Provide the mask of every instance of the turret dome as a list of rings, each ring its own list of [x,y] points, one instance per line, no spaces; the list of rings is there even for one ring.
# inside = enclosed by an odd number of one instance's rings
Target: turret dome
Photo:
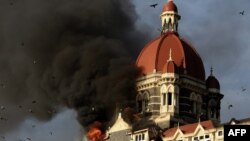
[[[166,33],[168,34],[163,34],[161,35],[157,38],[147,44],[143,49],[137,59],[136,65],[140,68],[141,68],[141,73],[142,75],[146,75],[155,72],[167,73],[168,58],[170,58],[170,54],[172,60],[177,67],[179,71],[180,74],[186,74],[192,77],[196,78],[200,80],[205,80],[205,72],[203,63],[200,56],[192,46],[184,40],[180,38],[177,34],[173,33]],[[177,70],[176,68],[173,69]]]

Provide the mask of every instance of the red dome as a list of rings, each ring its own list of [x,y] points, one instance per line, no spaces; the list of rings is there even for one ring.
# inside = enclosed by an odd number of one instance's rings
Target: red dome
[[[178,13],[178,11],[177,7],[174,3],[173,1],[168,1],[163,7],[163,11],[162,9],[163,12],[168,11],[173,11]]]
[[[213,76],[211,75],[207,78],[206,83],[207,88],[211,88],[220,89],[220,86],[219,81]]]
[[[188,75],[201,80],[205,80],[205,73],[203,63],[200,57],[194,48],[182,39],[179,38],[176,34],[172,33],[167,33],[169,34],[164,34],[150,42],[144,47],[137,59],[136,65],[140,68],[141,68],[141,75],[149,74],[154,72],[154,70],[158,72],[166,73],[167,71],[167,60],[169,59],[170,49],[171,51],[171,57],[174,63],[178,68],[178,72],[183,74],[184,72]],[[176,72],[177,68],[173,71]]]

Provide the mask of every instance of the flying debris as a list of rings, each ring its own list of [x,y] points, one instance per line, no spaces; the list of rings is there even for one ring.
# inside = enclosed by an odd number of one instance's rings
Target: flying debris
[[[0,110],[4,110],[7,109],[3,106],[0,107],[2,109]]]
[[[33,125],[32,124],[32,128],[35,128],[37,126]]]
[[[51,137],[53,134],[53,132],[50,132]]]
[[[1,116],[0,115],[0,120],[3,121],[7,121],[8,119]]]
[[[32,101],[33,105],[34,104],[38,102],[35,100]]]
[[[2,139],[5,139],[5,136],[1,136]]]
[[[21,46],[24,46],[24,42],[23,43],[22,41]]]
[[[27,140],[31,140],[31,138],[27,138]]]
[[[150,7],[151,7],[155,8],[158,4],[157,3],[155,4],[150,5]]]
[[[33,64],[37,64],[37,60],[33,60]]]
[[[4,84],[0,84],[2,88],[6,88],[6,85]]]
[[[239,12],[239,14],[244,15],[244,11],[245,13],[244,9],[243,11]]]
[[[229,105],[228,106],[229,111],[231,107],[232,109],[233,105],[231,104]]]
[[[20,105],[17,107],[21,109],[22,107],[22,105]]]
[[[92,107],[92,111],[96,110],[94,109],[96,108]]]
[[[28,111],[29,113],[33,113],[35,112],[31,109],[29,109]]]
[[[246,88],[242,87],[241,88],[242,92],[246,91]]]
[[[51,115],[56,113],[57,111],[54,109],[50,110],[48,110],[48,114],[50,114]]]

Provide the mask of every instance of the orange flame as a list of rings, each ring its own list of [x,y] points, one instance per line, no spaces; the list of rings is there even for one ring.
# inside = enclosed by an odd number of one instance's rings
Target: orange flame
[[[105,134],[100,130],[101,124],[100,122],[94,122],[90,127],[89,132],[87,134],[87,138],[91,141],[104,141]]]

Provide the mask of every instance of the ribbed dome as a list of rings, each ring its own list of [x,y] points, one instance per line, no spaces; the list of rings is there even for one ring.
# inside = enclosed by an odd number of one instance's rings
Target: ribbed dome
[[[159,37],[148,43],[143,49],[137,59],[136,65],[140,68],[141,68],[141,76],[144,75],[152,73],[155,71],[158,72],[166,73],[167,71],[167,65],[168,61],[166,61],[170,58],[170,54],[174,63],[177,67],[179,73],[184,74],[184,73],[188,75],[201,80],[205,80],[205,73],[203,63],[200,57],[194,48],[185,41],[184,40],[179,38],[179,36],[173,33],[169,33],[167,34],[163,34]],[[174,68],[174,72],[176,73],[177,68]],[[170,53],[171,50],[171,55]]]
[[[220,90],[220,85],[218,80],[212,75],[211,75],[207,78],[206,83],[207,88],[214,88]]]
[[[168,1],[163,7],[163,8],[162,12],[169,11],[173,11],[178,13],[178,11],[177,7],[172,0]]]

